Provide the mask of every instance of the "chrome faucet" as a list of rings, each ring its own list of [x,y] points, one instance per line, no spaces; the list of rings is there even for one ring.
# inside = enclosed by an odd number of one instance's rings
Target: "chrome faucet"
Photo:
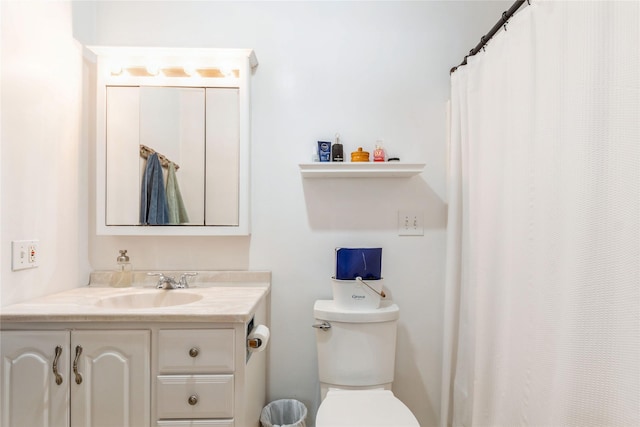
[[[164,273],[152,272],[146,274],[150,276],[159,276],[156,288],[169,290],[170,289],[179,289],[190,288],[186,277],[198,275],[194,272],[183,273],[178,281],[173,277],[164,275]]]

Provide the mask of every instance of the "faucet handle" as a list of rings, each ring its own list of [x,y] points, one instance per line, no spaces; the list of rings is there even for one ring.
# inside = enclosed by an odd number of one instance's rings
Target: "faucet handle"
[[[160,272],[148,272],[147,275],[150,276],[159,276],[158,281],[156,287],[159,288],[164,288],[166,283],[167,283],[169,288],[173,288],[176,283],[175,278],[170,276],[166,276],[164,273]]]
[[[159,276],[159,279],[157,280],[161,281],[167,278],[173,279],[172,277],[168,276],[167,276],[162,272],[148,272],[147,275],[150,276]]]
[[[180,286],[184,288],[188,288],[189,286],[187,279],[187,277],[194,276],[195,276],[199,273],[195,272],[184,272],[186,273],[182,273],[180,279]]]
[[[164,277],[164,273],[160,272],[148,272],[147,275],[150,276],[159,276]]]

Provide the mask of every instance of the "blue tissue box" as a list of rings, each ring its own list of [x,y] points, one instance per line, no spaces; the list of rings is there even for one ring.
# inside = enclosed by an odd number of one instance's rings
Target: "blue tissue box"
[[[381,266],[382,248],[336,248],[336,271],[335,278],[339,280],[355,280],[358,276],[363,279],[376,280],[381,279]]]

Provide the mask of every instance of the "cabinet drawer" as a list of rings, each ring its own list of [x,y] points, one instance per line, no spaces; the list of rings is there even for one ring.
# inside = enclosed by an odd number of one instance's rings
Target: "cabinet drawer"
[[[160,420],[156,423],[158,427],[234,427],[234,423],[233,420],[197,420]]]
[[[234,379],[232,375],[159,375],[157,379],[157,406],[158,418],[233,418]],[[190,403],[190,398],[195,399]]]
[[[158,334],[159,373],[231,373],[234,369],[234,331],[230,329],[194,329],[190,330],[160,330]]]

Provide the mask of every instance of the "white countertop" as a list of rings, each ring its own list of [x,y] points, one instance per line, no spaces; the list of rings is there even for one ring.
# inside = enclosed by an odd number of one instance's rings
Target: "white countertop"
[[[244,282],[235,281],[215,283],[209,283],[205,286],[198,285],[185,289],[158,290],[152,287],[135,286],[127,288],[85,286],[0,308],[0,322],[123,322],[244,322],[248,321],[258,305],[270,292],[270,274],[268,281]],[[102,299],[127,294],[161,293],[163,292],[199,294],[202,298],[192,303],[170,306],[146,308],[115,308],[101,307],[98,302]]]

